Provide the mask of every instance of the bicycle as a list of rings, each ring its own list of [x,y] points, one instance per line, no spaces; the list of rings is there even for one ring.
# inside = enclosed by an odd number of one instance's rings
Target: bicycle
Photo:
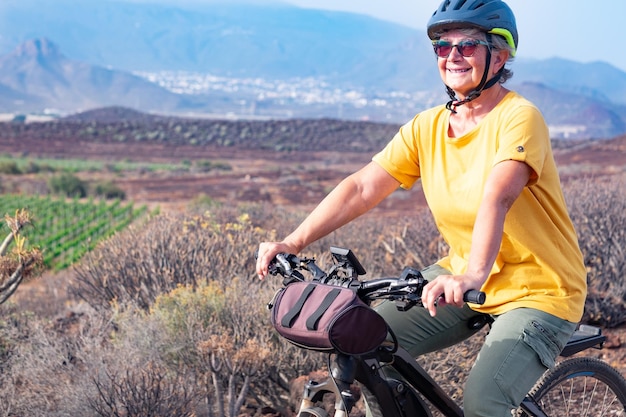
[[[390,331],[391,336],[371,353],[360,355],[351,355],[332,351],[328,353],[329,378],[323,381],[309,381],[305,386],[298,417],[329,417],[328,412],[318,405],[324,395],[329,393],[334,395],[334,417],[347,417],[357,401],[349,387],[357,381],[369,414],[373,417],[432,416],[428,402],[447,417],[463,417],[463,410],[414,359],[400,347]],[[595,416],[626,416],[626,380],[617,370],[601,360],[589,357],[567,358],[545,373],[526,396],[516,412],[517,416],[536,417]],[[292,254],[278,254],[270,265],[269,271],[273,275],[281,275],[285,286],[296,281],[306,281],[304,272],[311,277],[310,281],[352,289],[367,306],[378,300],[393,300],[401,312],[421,304],[421,290],[427,282],[416,269],[406,267],[400,277],[380,278],[362,281],[357,277],[365,274],[365,270],[351,250],[337,247],[330,247],[333,263],[327,272],[320,269],[312,258],[299,258]],[[590,348],[602,348],[605,338],[598,327],[580,325],[561,353],[565,358]],[[464,300],[480,304],[484,303],[484,293],[470,289]],[[390,366],[403,377],[402,381],[386,377],[382,366]],[[472,324],[476,330],[491,323],[488,315],[486,319]]]

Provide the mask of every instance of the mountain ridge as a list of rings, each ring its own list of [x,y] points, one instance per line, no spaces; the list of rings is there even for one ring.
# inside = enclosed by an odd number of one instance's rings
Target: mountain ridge
[[[158,86],[130,73],[102,68],[66,58],[55,44],[44,38],[27,41],[19,46],[11,53],[0,57],[0,83],[9,93],[3,101],[13,100],[12,105],[17,109],[28,111],[42,110],[42,106],[64,111],[72,111],[115,104],[123,102],[130,106],[146,110],[171,110],[184,104],[184,98],[169,92]],[[34,98],[33,103],[26,99],[30,97]]]
[[[58,0],[53,4],[36,0],[7,0],[0,4],[0,87],[0,111],[11,112],[41,111],[46,108],[58,109],[66,113],[113,105],[129,106],[141,111],[186,114],[209,114],[213,117],[318,118],[338,117],[354,120],[405,121],[424,108],[447,100],[425,32],[362,15],[299,8],[274,1],[271,5],[216,3],[206,6],[143,4],[113,0],[97,2]],[[610,137],[626,132],[626,73],[603,62],[582,64],[559,58],[540,60],[516,58],[511,67],[515,75],[506,85],[528,96],[544,113],[550,125],[572,137]],[[202,93],[176,94],[166,86],[147,79],[162,71],[185,71],[222,76],[224,87],[220,91],[212,81]],[[268,85],[263,91],[253,84],[264,79]],[[293,79],[312,79],[297,85]]]

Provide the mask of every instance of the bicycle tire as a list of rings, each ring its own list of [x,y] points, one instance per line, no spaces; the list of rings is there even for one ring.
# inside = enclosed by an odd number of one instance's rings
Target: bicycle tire
[[[383,413],[382,408],[379,403],[377,398],[375,397],[373,393],[368,390],[363,384],[359,384],[360,386],[361,392],[364,402],[366,417],[383,417]]]
[[[399,404],[403,410],[403,415],[414,417],[432,417],[432,415],[426,404],[414,393],[406,392],[407,397],[404,397]],[[384,415],[383,409],[377,398],[367,387],[362,384],[359,384],[365,408],[365,413],[366,417],[383,417]],[[410,389],[407,386],[406,389]]]
[[[605,362],[595,358],[585,357],[566,359],[544,374],[529,394],[548,416],[561,417],[584,416],[594,417],[609,416],[626,416],[626,379],[614,368]],[[521,411],[516,415],[528,417],[526,413]]]
[[[309,408],[302,410],[301,409],[297,415],[299,417],[329,417],[328,413],[323,408],[319,407],[311,407],[313,408]]]

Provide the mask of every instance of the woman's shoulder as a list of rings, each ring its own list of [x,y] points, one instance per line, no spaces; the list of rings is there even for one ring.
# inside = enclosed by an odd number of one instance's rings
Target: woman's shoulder
[[[538,107],[529,99],[514,90],[510,90],[505,97],[504,102],[509,107],[517,108],[524,107],[528,107],[533,109],[538,110]]]
[[[542,120],[545,122],[543,115],[539,108],[531,101],[515,91],[510,90],[500,104],[496,108],[496,113],[499,114],[498,119],[501,123],[507,120]]]

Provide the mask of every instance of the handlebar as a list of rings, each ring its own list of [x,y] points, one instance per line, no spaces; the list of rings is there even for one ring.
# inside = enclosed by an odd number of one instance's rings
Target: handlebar
[[[397,290],[405,288],[415,288],[420,298],[418,303],[421,303],[421,289],[429,282],[423,278],[417,281],[407,280],[403,280],[400,278],[393,277],[391,278],[381,278],[368,281],[362,281],[357,289],[357,294],[362,298],[369,301],[385,298],[379,291],[384,289],[390,294]],[[486,294],[478,290],[471,289],[466,292],[463,297],[463,301],[476,304],[483,304],[486,300]]]
[[[468,290],[464,295],[463,300],[470,303],[477,304],[481,305],[485,303],[486,299],[486,295],[484,292],[477,290],[471,289],[473,290]]]
[[[365,281],[360,281],[357,275],[364,275],[365,271],[352,252],[346,249],[331,247],[335,262],[327,273],[318,267],[313,258],[300,258],[292,254],[278,253],[269,266],[270,275],[282,275],[284,285],[297,281],[306,281],[301,271],[305,271],[312,276],[311,280],[327,284],[351,288],[355,291],[361,300],[368,304],[375,300],[387,299],[395,301],[398,310],[405,311],[416,305],[421,305],[421,296],[423,287],[428,283],[417,269],[409,267],[405,268],[399,277],[386,277]],[[484,304],[486,298],[485,293],[477,290],[469,290],[464,295],[464,301],[476,304]]]

